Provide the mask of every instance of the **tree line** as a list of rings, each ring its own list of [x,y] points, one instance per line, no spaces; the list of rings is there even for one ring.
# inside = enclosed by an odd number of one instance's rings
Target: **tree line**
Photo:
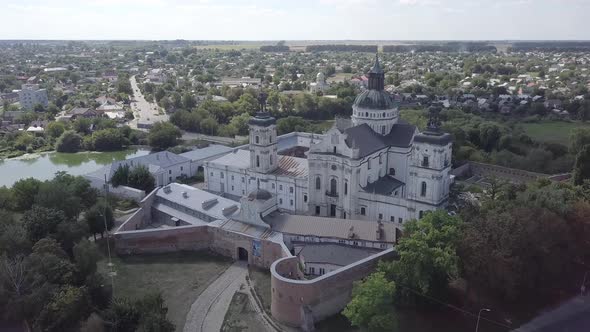
[[[121,331],[174,331],[174,327],[166,318],[167,310],[160,294],[152,294],[136,301],[123,298],[111,298],[111,286],[97,268],[97,263],[104,258],[95,242],[89,240],[91,234],[96,241],[96,234],[103,234],[114,225],[113,212],[100,195],[85,179],[60,172],[52,180],[42,181],[30,178],[17,181],[12,188],[0,187],[0,320],[22,322],[32,331],[69,331],[92,330]]]

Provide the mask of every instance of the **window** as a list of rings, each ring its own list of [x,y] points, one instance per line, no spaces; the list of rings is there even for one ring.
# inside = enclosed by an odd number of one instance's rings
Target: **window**
[[[231,179],[233,182],[234,178],[234,175],[231,175]]]
[[[242,177],[241,179],[242,183],[245,183],[245,177]]]
[[[210,176],[213,176],[213,172],[210,172]]]
[[[356,246],[360,245],[359,244],[357,241],[353,241],[353,245]]]
[[[422,219],[424,213],[425,212],[421,210],[420,212],[419,210],[419,219]]]
[[[283,190],[283,186],[281,185],[279,185],[279,190],[282,191]]]
[[[309,270],[311,275],[312,273],[312,275],[315,274],[315,268],[314,267],[310,267]]]
[[[223,179],[224,178],[224,174],[222,171],[220,174],[220,178]]]
[[[333,153],[336,154],[337,150],[336,146],[334,146],[333,149]]]
[[[273,135],[269,136],[269,143],[272,143],[272,138],[273,140],[272,136]]]
[[[366,215],[366,209],[365,207],[361,207],[360,214],[364,216]]]
[[[391,222],[395,222],[395,217],[393,216],[391,216],[390,219]]]
[[[337,180],[334,178],[332,178],[330,182],[330,191],[331,195],[337,195]]]
[[[255,143],[258,144],[259,144],[259,136],[255,136]]]
[[[391,176],[395,176],[395,169],[393,168],[389,168],[389,175]]]
[[[273,165],[273,157],[274,156],[270,155],[270,165]]]
[[[172,173],[170,169],[169,171],[169,175]]]
[[[183,171],[183,166],[182,167],[181,165],[180,170]]]
[[[346,242],[345,240],[338,240],[338,243],[343,244],[347,243]]]
[[[378,218],[380,220],[384,219],[383,218],[383,214],[381,213],[379,213]]]
[[[345,212],[343,212],[343,219],[346,219],[347,217],[347,213]]]
[[[279,200],[279,204],[281,204],[282,206],[283,202],[282,198],[280,199]]]
[[[273,182],[271,185],[272,189],[275,189],[275,185]]]
[[[381,134],[384,135],[386,134],[386,127],[384,124],[381,128]]]
[[[307,194],[304,194],[303,198],[305,203],[307,203],[308,199],[308,198]]]
[[[424,167],[428,167],[429,165],[429,160],[428,156],[424,156],[423,158],[422,165]]]
[[[382,164],[382,156],[380,153],[379,158],[379,164]]]
[[[403,223],[403,218],[399,217],[401,218],[398,218],[398,221],[400,224]]]
[[[290,206],[293,206],[294,204],[294,202],[291,198],[290,202]]]
[[[320,207],[321,206],[316,206],[315,209],[315,213],[316,215],[320,215],[321,210]]]
[[[294,193],[294,188],[292,187],[289,188],[290,193]]]
[[[234,185],[232,185],[231,188],[232,191],[234,191]]]
[[[383,243],[381,243],[380,246],[381,249],[386,249],[387,245]]]
[[[347,195],[348,193],[348,183],[345,179],[344,186],[344,195]]]
[[[319,274],[321,275],[325,274],[325,269],[323,268],[319,268]]]
[[[367,162],[367,168],[370,169],[371,169],[371,159],[369,158]]]
[[[172,177],[169,177],[169,182],[172,182]]]
[[[426,182],[424,180],[421,184],[421,196],[424,197],[426,196],[427,186]]]
[[[320,190],[321,188],[321,180],[319,176],[317,178],[316,176],[315,186],[316,190]]]
[[[260,157],[258,156],[256,156],[256,167],[260,167]]]

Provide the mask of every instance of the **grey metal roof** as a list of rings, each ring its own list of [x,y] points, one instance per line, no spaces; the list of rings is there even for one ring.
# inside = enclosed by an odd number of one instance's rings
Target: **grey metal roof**
[[[295,246],[295,254],[303,256],[306,263],[326,263],[341,266],[345,266],[361,260],[377,253],[380,250],[371,250],[364,248],[358,248],[345,245],[333,244],[326,243],[324,244],[306,244],[302,246]]]
[[[359,94],[355,99],[353,105],[364,108],[379,110],[387,110],[395,108],[396,104],[394,100],[390,94],[383,90],[367,89]]]
[[[389,175],[386,175],[373,182],[368,184],[363,190],[368,193],[373,193],[383,195],[391,195],[395,190],[404,185],[404,183],[400,181]]]
[[[378,53],[376,53],[375,57],[375,61],[373,65],[373,66],[369,72],[370,73],[383,74],[384,72],[380,65],[378,55]]]
[[[438,133],[430,132],[425,132],[415,136],[414,141],[417,142],[421,142],[439,145],[446,145],[451,142],[452,142],[452,137],[451,135],[447,133],[437,132]]]
[[[233,150],[233,148],[221,145],[216,144],[212,144],[204,148],[196,149],[181,154],[179,155],[189,159],[193,161],[198,161],[206,159],[220,154],[227,153]]]
[[[225,155],[210,162],[212,164],[222,166],[228,166],[235,167],[239,169],[245,169],[250,167],[250,151],[248,150],[239,149],[229,153]]]
[[[272,197],[271,193],[266,190],[258,188],[250,193],[249,193],[248,197],[249,199],[253,199],[265,201],[271,198],[273,198]]]
[[[270,113],[262,112],[258,112],[255,116],[250,119],[248,123],[251,125],[254,125],[266,127],[272,125],[276,124],[276,119],[269,114]]]
[[[239,210],[240,204],[231,200],[187,185],[175,183],[171,183],[165,187],[158,190],[156,196],[160,198],[182,206],[192,210],[197,211],[214,219],[225,220],[232,216],[239,214]],[[224,214],[224,210],[233,206],[237,206],[238,210],[226,210],[232,212]]]
[[[389,134],[383,136],[376,133],[366,124],[362,124],[345,130],[347,137],[345,141],[348,147],[353,148],[359,148],[359,158],[364,157],[374,152],[391,146],[400,147],[408,147],[411,145],[416,129],[416,127],[412,125],[398,123],[393,126]]]
[[[377,239],[377,231],[379,227],[379,222],[368,220],[361,220],[343,219],[322,217],[301,215],[292,215],[278,212],[274,212],[264,218],[265,222],[269,224],[273,230],[283,233],[298,235],[307,235],[330,238],[349,239],[354,239],[380,242],[395,243],[396,235],[396,224],[389,222],[382,222],[382,235],[380,239]]]

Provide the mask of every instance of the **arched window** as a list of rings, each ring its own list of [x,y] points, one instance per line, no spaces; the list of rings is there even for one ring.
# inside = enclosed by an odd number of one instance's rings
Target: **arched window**
[[[269,138],[269,143],[272,143],[272,135],[270,135]]]
[[[273,158],[271,154],[270,157],[270,165],[273,165]]]
[[[337,195],[337,180],[334,178],[332,178],[330,182],[330,191],[332,195]]]
[[[258,144],[259,144],[259,136],[255,136],[255,143]]]
[[[316,190],[320,190],[321,188],[321,180],[319,176],[317,178],[316,176],[315,184]]]
[[[395,176],[395,169],[393,168],[389,168],[389,175],[394,176]]]
[[[369,113],[367,111],[365,116],[368,117],[369,115]]]
[[[421,195],[422,197],[426,196],[427,186],[426,182],[423,181],[421,185]]]
[[[260,158],[257,154],[256,159],[256,167],[260,167]]]
[[[386,113],[384,111],[382,114],[382,117],[386,117]]]
[[[424,167],[429,167],[429,160],[428,156],[424,156],[423,158],[422,165]]]
[[[333,149],[333,153],[336,154],[337,150],[336,146],[334,146]]]
[[[344,195],[347,195],[348,193],[348,181],[345,180],[344,185]]]

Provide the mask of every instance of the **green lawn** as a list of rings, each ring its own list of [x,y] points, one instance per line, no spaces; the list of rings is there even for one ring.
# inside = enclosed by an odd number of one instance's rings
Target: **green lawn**
[[[181,252],[175,253],[114,257],[113,261],[117,275],[114,280],[115,284],[114,288],[116,297],[140,298],[148,292],[161,291],[168,308],[168,317],[175,325],[177,331],[182,331],[186,316],[192,304],[203,290],[222,272],[230,266],[231,260],[205,252]],[[99,262],[99,270],[106,276],[107,267],[105,259]]]
[[[566,145],[569,145],[569,137],[572,130],[581,127],[590,128],[590,123],[576,122],[552,121],[542,121],[544,122],[530,123],[523,123],[522,125],[527,135],[537,141],[558,143]]]

